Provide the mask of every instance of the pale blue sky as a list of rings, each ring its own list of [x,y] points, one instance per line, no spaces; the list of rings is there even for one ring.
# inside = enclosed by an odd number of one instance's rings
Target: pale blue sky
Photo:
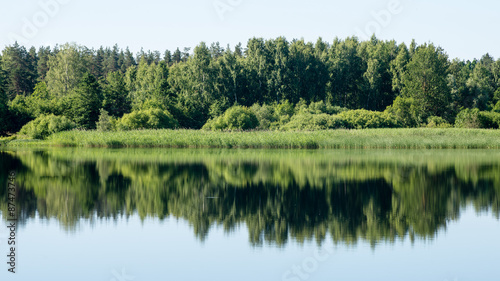
[[[329,43],[337,36],[341,38],[356,35],[362,39],[364,35],[376,31],[379,38],[409,43],[413,37],[419,43],[432,42],[442,47],[453,58],[470,59],[479,58],[487,52],[496,58],[500,58],[500,37],[497,30],[500,25],[500,1],[488,0],[445,0],[441,1],[419,0],[363,0],[341,1],[311,0],[307,1],[287,0],[272,1],[256,0],[186,0],[182,1],[130,0],[113,1],[95,0],[17,0],[3,1],[0,13],[0,46],[10,45],[14,37],[27,46],[52,45],[73,42],[91,47],[111,46],[117,43],[123,48],[129,46],[135,53],[142,47],[146,50],[173,50],[177,47],[195,47],[201,40],[209,43],[218,41],[224,46],[242,42],[244,46],[250,37],[273,38],[284,35],[287,39],[300,38],[314,42],[320,36]],[[58,3],[46,12],[40,3]]]

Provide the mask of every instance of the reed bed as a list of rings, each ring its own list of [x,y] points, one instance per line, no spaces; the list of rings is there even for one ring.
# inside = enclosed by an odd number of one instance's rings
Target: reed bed
[[[355,148],[362,149],[370,148],[391,149],[494,149],[500,148],[500,130],[464,129],[436,129],[418,128],[416,129],[379,129],[345,130],[305,131],[261,131],[239,132],[220,132],[189,130],[147,130],[106,132],[73,130],[59,133],[50,136],[45,140],[28,140],[18,139],[7,142],[6,146],[57,146],[80,147],[161,147],[196,148],[301,148],[316,149],[320,148],[349,149]]]

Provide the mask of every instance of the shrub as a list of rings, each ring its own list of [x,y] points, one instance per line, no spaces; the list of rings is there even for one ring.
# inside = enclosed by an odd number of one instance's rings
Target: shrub
[[[289,122],[281,127],[282,130],[322,130],[327,129],[329,115],[325,114],[321,114],[320,116],[306,112],[302,112],[292,116]]]
[[[108,112],[106,110],[102,109],[100,109],[100,114],[98,122],[96,124],[96,129],[99,131],[109,131],[113,130],[113,118],[109,116]]]
[[[356,129],[377,128],[395,128],[400,127],[399,123],[396,117],[386,112],[369,111],[369,110],[360,109],[358,110],[351,110],[340,113],[338,116],[345,120],[346,124],[348,128]]]
[[[482,128],[491,129],[498,129],[500,125],[500,113],[495,112],[491,112],[483,111],[479,113],[479,119]]]
[[[494,129],[498,129],[500,126],[500,113],[492,112],[480,111],[476,108],[477,109],[465,109],[460,112],[459,113],[456,118],[455,127],[460,128],[477,128]]]
[[[481,128],[481,123],[479,117],[479,113],[480,113],[479,109],[475,108],[477,109],[465,109],[459,112],[456,118],[455,125],[455,127],[460,128]]]
[[[9,102],[9,111],[11,115],[11,119],[12,121],[9,127],[14,132],[20,130],[22,126],[35,119],[38,116],[35,116],[33,108],[30,99],[22,95],[17,95],[13,100]]]
[[[294,106],[287,100],[285,100],[275,106],[276,110],[276,113],[280,119],[293,116],[294,112]]]
[[[318,101],[320,102],[311,102],[308,108],[307,109],[308,112],[314,114],[320,114],[325,113],[331,115],[338,114],[342,112],[348,111],[348,109],[337,106],[332,106],[332,105],[328,103],[324,103],[323,101]]]
[[[395,117],[401,126],[406,127],[415,127],[419,125],[420,121],[418,117],[417,108],[415,102],[413,98],[404,98],[397,96],[393,103],[394,104],[386,108],[385,112]]]
[[[279,116],[278,116],[274,107],[270,105],[265,104],[261,106],[257,103],[253,105],[249,108],[254,112],[259,122],[259,126],[258,129],[265,130],[270,129],[276,126],[279,120]]]
[[[76,128],[76,124],[67,118],[63,116],[56,116],[52,114],[50,115],[41,115],[35,119],[23,126],[19,133],[23,135],[26,135],[34,139],[44,139],[50,135],[57,132],[69,130]]]
[[[492,111],[495,112],[500,113],[500,102],[499,100],[493,108]]]
[[[338,115],[332,115],[328,121],[328,128],[331,129],[343,129],[348,128],[348,125],[345,119],[342,117]]]
[[[256,115],[253,111],[246,107],[242,106],[233,106],[227,110],[224,114],[214,119],[210,119],[203,127],[203,129],[210,130],[248,130],[257,128],[259,125],[259,121]]]
[[[131,113],[124,115],[117,124],[118,129],[123,130],[152,129],[172,129],[178,127],[178,123],[176,119],[166,110],[151,108],[151,109],[135,111]]]
[[[281,127],[282,130],[322,130],[333,129],[346,128],[347,126],[346,122],[342,117],[335,115],[331,115],[323,113],[321,114],[313,114],[305,112],[294,115],[291,119],[290,122]]]
[[[446,120],[441,117],[436,116],[432,116],[427,119],[428,123],[427,126],[429,128],[452,128],[453,126],[446,121]]]

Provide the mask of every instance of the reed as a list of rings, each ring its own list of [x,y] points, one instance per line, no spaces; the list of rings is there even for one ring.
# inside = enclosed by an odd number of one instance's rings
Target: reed
[[[9,146],[58,146],[81,147],[168,147],[191,148],[327,148],[342,149],[347,148],[414,149],[480,149],[500,149],[500,130],[466,129],[438,129],[418,128],[416,129],[374,129],[352,130],[300,131],[260,131],[238,132],[220,132],[189,130],[146,130],[106,132],[73,130],[59,133],[50,136],[45,140],[38,141],[30,140],[12,140],[5,144]]]

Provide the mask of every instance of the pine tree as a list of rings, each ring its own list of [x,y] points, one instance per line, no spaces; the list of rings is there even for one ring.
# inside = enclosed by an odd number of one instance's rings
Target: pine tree
[[[82,82],[78,86],[75,94],[72,99],[72,118],[75,122],[81,126],[86,129],[95,129],[96,123],[98,120],[102,102],[101,89],[95,77],[91,73],[86,73],[83,77]]]
[[[32,62],[29,54],[24,47],[21,46],[16,43],[14,45],[6,47],[3,52],[2,59],[2,68],[4,72],[6,92],[7,96],[12,100],[18,95],[22,95],[27,96],[32,93],[36,78],[36,70]]]
[[[9,123],[10,125],[9,118],[10,116],[8,108],[8,98],[5,91],[5,79],[4,72],[2,69],[2,58],[0,55],[0,135],[5,135],[9,130]]]
[[[172,57],[172,61],[175,63],[177,63],[181,62],[181,57],[182,55],[178,47],[174,52]]]
[[[51,55],[51,51],[50,47],[47,47],[41,46],[38,51],[37,73],[38,77],[38,82],[44,81],[47,73],[49,69],[49,59]]]
[[[131,103],[129,99],[127,88],[125,83],[124,76],[121,72],[112,72],[107,75],[105,87],[103,91],[103,107],[111,116],[120,117],[127,113],[131,110]]]

